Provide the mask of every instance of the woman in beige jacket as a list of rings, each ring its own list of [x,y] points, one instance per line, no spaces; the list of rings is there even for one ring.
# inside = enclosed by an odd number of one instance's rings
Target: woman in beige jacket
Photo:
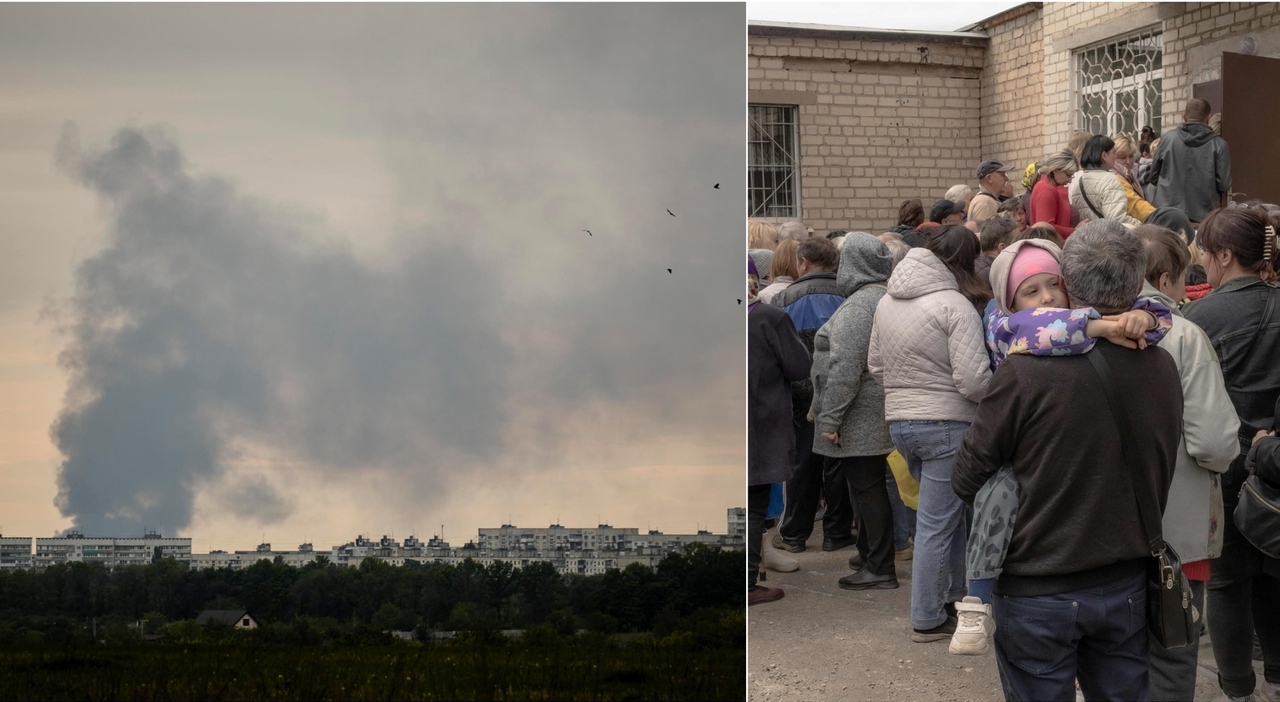
[[[889,277],[887,293],[877,305],[868,352],[868,370],[885,388],[885,414],[894,444],[907,461],[909,471],[921,483],[912,580],[912,640],[920,643],[950,638],[956,627],[954,604],[965,596],[966,508],[956,496],[950,484],[951,464],[991,376],[979,311],[990,298],[990,290],[973,270],[979,252],[978,238],[962,226],[948,225],[938,230],[923,248],[912,249]]]

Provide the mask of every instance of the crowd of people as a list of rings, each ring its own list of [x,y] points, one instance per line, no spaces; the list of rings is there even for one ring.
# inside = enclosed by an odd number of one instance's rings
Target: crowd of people
[[[1280,269],[1280,206],[1232,203],[1229,147],[1210,125],[1209,104],[1189,100],[1180,126],[1160,136],[1077,134],[1067,146],[1026,167],[1016,195],[1009,165],[986,159],[975,167],[976,187],[958,184],[928,208],[919,200],[902,201],[896,224],[881,234],[838,230],[822,236],[801,223],[748,223],[749,436],[748,597],[751,606],[780,600],[785,591],[760,581],[761,570],[794,571],[820,519],[822,551],[853,550],[840,589],[898,589],[896,562],[911,561],[910,638],[920,644],[947,639],[952,655],[995,654],[1005,695],[1012,700],[1085,699],[1192,700],[1202,628],[1207,625],[1221,688],[1229,699],[1280,700],[1280,503],[1280,440],[1275,435],[1280,400],[1280,292],[1273,284]],[[1195,625],[1189,643],[1148,628],[1148,591],[1152,561],[1161,554],[1180,569]],[[1237,516],[1256,503],[1275,511],[1272,521]],[[1255,646],[1261,649],[1265,679],[1258,683],[1252,664]]]

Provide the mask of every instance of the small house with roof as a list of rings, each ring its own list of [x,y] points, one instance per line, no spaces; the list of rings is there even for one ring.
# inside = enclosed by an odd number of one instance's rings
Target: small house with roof
[[[229,625],[236,629],[252,630],[258,628],[258,623],[249,614],[246,610],[203,610],[196,619],[197,624],[204,626],[213,623],[220,623]]]

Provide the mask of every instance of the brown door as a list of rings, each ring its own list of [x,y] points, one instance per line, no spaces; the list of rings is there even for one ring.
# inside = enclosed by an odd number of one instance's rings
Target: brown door
[[[1222,134],[1230,148],[1233,199],[1238,202],[1254,200],[1280,204],[1280,178],[1275,171],[1280,160],[1280,95],[1280,59],[1224,52],[1222,64]]]

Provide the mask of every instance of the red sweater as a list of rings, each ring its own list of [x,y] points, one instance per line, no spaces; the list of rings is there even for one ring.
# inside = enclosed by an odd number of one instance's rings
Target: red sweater
[[[1071,225],[1071,211],[1067,187],[1055,185],[1050,177],[1041,177],[1033,187],[1028,215],[1031,226],[1045,221],[1053,225],[1064,241],[1075,230]]]

